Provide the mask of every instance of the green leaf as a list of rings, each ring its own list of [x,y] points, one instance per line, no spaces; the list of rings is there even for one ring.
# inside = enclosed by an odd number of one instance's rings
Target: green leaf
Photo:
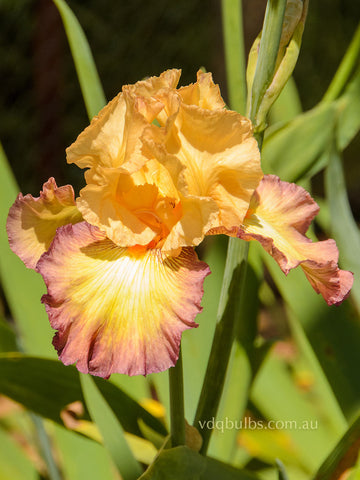
[[[360,233],[352,214],[351,208],[348,199],[343,169],[340,154],[333,145],[329,153],[329,159],[325,177],[327,198],[330,210],[332,234],[337,243],[340,254],[340,260],[342,267],[351,271],[354,273],[354,283],[352,289],[351,294],[356,303],[358,311],[360,312],[360,259],[359,255],[360,249]]]
[[[201,476],[205,469],[205,458],[186,447],[181,446],[176,448],[162,450],[153,463],[140,478],[139,480],[165,480],[170,478],[174,480],[187,480],[190,478],[193,480],[200,480]]]
[[[18,332],[20,339],[21,347],[28,352],[39,355],[56,356],[55,351],[51,345],[52,331],[44,308],[40,302],[41,297],[45,290],[44,284],[40,275],[26,268],[19,258],[10,250],[5,226],[9,209],[15,200],[19,190],[8,163],[5,154],[0,145],[0,278],[12,315],[16,322]]]
[[[346,418],[350,418],[360,410],[360,379],[357,370],[354,366],[360,364],[360,324],[354,320],[349,301],[345,301],[342,305],[329,307],[320,295],[315,293],[300,268],[292,270],[286,277],[272,258],[264,252],[263,259],[282,296],[298,323],[304,331],[333,391],[340,406]]]
[[[268,357],[260,369],[253,385],[251,396],[252,401],[265,418],[278,422],[279,428],[285,434],[291,437],[299,463],[305,471],[310,472],[315,470],[333,444],[337,437],[320,418],[318,409],[304,393],[295,384],[287,364],[272,352]],[[282,458],[283,461],[293,461],[292,456],[288,458]]]
[[[314,478],[314,480],[338,480],[346,470],[354,466],[357,460],[360,449],[360,417],[358,417],[326,459],[319,469]]]
[[[135,480],[141,475],[142,471],[140,464],[136,460],[125,439],[124,435],[124,431],[115,414],[100,392],[91,376],[87,375],[81,374],[81,383],[87,407],[94,422],[98,427],[103,437],[104,443],[120,473],[124,480]]]
[[[63,425],[60,415],[61,410],[71,403],[78,400],[84,403],[83,397],[79,381],[79,374],[73,366],[66,367],[57,361],[26,356],[18,353],[0,354],[0,392],[17,401],[36,413]],[[161,434],[166,435],[166,430],[160,421],[145,410],[131,398],[110,382],[96,377],[95,382],[106,399],[113,409],[118,419],[126,431],[141,436],[141,431],[138,425],[139,418],[154,430]],[[85,411],[85,418],[89,419],[89,414]]]
[[[221,478],[221,480],[257,480],[258,477],[244,470],[239,470],[231,466],[209,457],[205,457],[195,452],[184,446],[162,450],[148,470],[141,476],[139,480],[167,480],[171,478],[173,480],[217,480]]]
[[[335,134],[340,151],[346,147],[359,130],[360,126],[360,69],[358,69],[342,96],[338,100],[331,102],[323,102],[311,110],[295,117],[292,121],[275,129],[270,129],[270,133],[265,138],[262,153],[263,170],[267,173],[274,173],[284,180],[292,182],[301,179],[304,175],[312,176],[325,167],[329,156],[325,154]]]
[[[353,78],[347,87],[343,95],[339,98],[337,102],[339,114],[337,125],[337,144],[340,151],[345,149],[350,142],[360,129],[360,69],[359,67]]]
[[[291,182],[296,181],[306,174],[309,169],[314,167],[324,151],[328,146],[332,138],[337,116],[337,109],[335,103],[330,103],[321,105],[297,117],[286,125],[278,129],[265,138],[262,153],[263,170],[267,173],[275,173],[283,180]]]
[[[280,95],[271,108],[269,115],[271,124],[282,122],[288,122],[293,119],[302,112],[302,109],[300,99],[296,85],[293,77],[290,77]]]
[[[102,445],[78,434],[67,430],[53,423],[54,433],[54,443],[60,454],[62,471],[66,480],[77,480],[81,479],[92,480],[115,480],[115,470],[108,453]]]
[[[59,11],[63,21],[76,69],[89,118],[90,119],[100,111],[106,103],[105,97],[92,54],[84,33],[78,21],[73,13],[64,0],[53,0]]]
[[[236,468],[210,457],[206,457],[206,468],[201,480],[219,480],[217,479],[226,480],[259,480],[259,477],[245,470]]]
[[[254,341],[257,334],[257,318],[259,303],[258,299],[259,279],[262,274],[255,265],[256,259],[253,254],[253,250],[250,246],[249,259],[239,315],[240,321],[237,327],[236,342],[234,342],[226,376],[223,395],[219,407],[217,418],[221,422],[217,425],[222,425],[222,419],[242,419],[248,402],[250,386],[256,373],[258,360],[254,346]],[[237,439],[238,432],[236,428],[216,428],[213,433],[209,451],[209,454],[215,456],[223,461],[232,463],[238,450]]]
[[[15,333],[11,326],[4,320],[0,317],[0,352],[4,352],[17,351],[17,343]]]
[[[194,422],[195,428],[199,428],[200,422],[205,424],[210,418],[216,416],[226,378],[226,372],[232,348],[232,344],[236,337],[237,325],[240,320],[241,304],[241,298],[245,282],[247,261],[248,244],[235,238],[229,238],[228,249],[223,281],[218,309],[218,322],[216,326],[215,332],[208,364],[197,410]],[[202,429],[203,444],[201,453],[206,453],[212,431],[206,427]]]
[[[289,480],[286,470],[282,462],[278,459],[276,460],[276,464],[278,471],[278,479],[281,480]]]
[[[34,466],[17,444],[11,439],[9,434],[6,434],[4,430],[0,427],[0,476],[1,480],[12,480],[16,479],[27,480],[35,480],[40,478]]]
[[[231,108],[244,115],[246,110],[246,90],[245,67],[246,63],[245,59],[243,26],[242,11],[242,4],[241,0],[222,0],[222,11],[223,31],[227,82],[228,86],[230,103]]]
[[[220,460],[231,463],[234,459],[238,447],[237,442],[238,430],[232,427],[230,422],[242,418],[248,401],[249,389],[252,378],[252,371],[247,353],[239,342],[234,342],[232,351],[228,367],[222,398],[219,406],[219,410],[215,420],[214,427],[209,449],[209,455],[213,455]]]
[[[183,332],[182,343],[184,379],[185,415],[189,423],[193,421],[208,361],[211,345],[216,323],[216,312],[220,294],[224,268],[226,252],[226,242],[224,238],[218,237],[219,238],[212,237],[204,256],[204,260],[209,266],[212,273],[205,279],[204,288],[204,294],[202,302],[203,308],[203,312],[195,318],[200,327]]]

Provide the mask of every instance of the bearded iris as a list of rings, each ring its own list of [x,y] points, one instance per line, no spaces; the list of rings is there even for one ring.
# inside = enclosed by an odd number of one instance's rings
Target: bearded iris
[[[11,247],[29,268],[34,268],[43,276],[48,292],[43,298],[52,327],[57,330],[53,343],[64,365],[75,363],[80,372],[107,377],[113,373],[133,375],[163,371],[177,362],[182,331],[196,326],[195,317],[200,312],[204,278],[210,273],[209,267],[198,259],[194,249],[207,235],[224,234],[260,242],[275,259],[285,273],[300,264],[315,290],[323,295],[328,304],[339,304],[348,294],[352,284],[352,273],[338,269],[336,245],[332,240],[314,243],[304,236],[317,210],[316,204],[302,188],[262,174],[259,152],[250,121],[236,112],[226,110],[218,86],[213,83],[211,74],[199,72],[196,83],[177,89],[180,71],[170,69],[161,75],[123,87],[122,92],[107,105],[67,150],[67,161],[85,170],[86,185],[76,199],[71,186],[57,187],[55,180],[49,179],[38,198],[19,195],[9,213],[7,228]]]

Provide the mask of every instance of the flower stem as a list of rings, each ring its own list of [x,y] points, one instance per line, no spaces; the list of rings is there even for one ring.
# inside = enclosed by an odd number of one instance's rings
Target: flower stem
[[[171,436],[172,447],[174,447],[185,444],[185,431],[184,408],[183,381],[182,352],[180,348],[178,361],[175,366],[169,369],[170,406]]]

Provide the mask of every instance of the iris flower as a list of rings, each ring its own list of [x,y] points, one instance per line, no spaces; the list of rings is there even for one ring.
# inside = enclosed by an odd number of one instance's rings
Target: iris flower
[[[194,249],[207,235],[222,234],[258,241],[275,259],[285,273],[299,264],[315,290],[322,295],[329,305],[340,303],[349,293],[352,283],[352,273],[337,268],[338,253],[334,240],[312,243],[305,234],[318,208],[307,192],[298,186],[280,181],[276,176],[264,176],[260,164],[260,156],[250,121],[236,112],[227,110],[210,73],[198,72],[196,83],[177,89],[180,71],[175,69],[123,88],[122,92],[107,105],[67,150],[67,161],[85,169],[86,184],[76,199],[71,185],[58,187],[53,177],[48,180],[37,198],[20,193],[9,213],[7,228],[11,248],[27,266],[42,274],[48,293],[42,297],[52,327],[57,330],[53,342],[62,362],[67,365],[75,363],[79,371],[107,378],[113,373],[135,375],[163,371],[177,362],[182,331],[197,326],[194,318],[200,312],[204,278],[210,273],[209,267],[198,259]]]

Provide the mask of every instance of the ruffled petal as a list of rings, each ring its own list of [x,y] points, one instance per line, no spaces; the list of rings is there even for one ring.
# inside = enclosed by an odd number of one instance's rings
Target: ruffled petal
[[[178,91],[184,103],[191,105],[196,105],[204,109],[213,110],[218,109],[222,109],[226,106],[221,96],[220,90],[218,85],[214,84],[211,73],[205,73],[199,70],[197,73],[197,82],[181,88]]]
[[[181,336],[183,330],[198,326],[193,320],[201,310],[200,304],[203,293],[203,280],[210,272],[208,266],[198,260],[192,248],[183,249],[178,257],[164,257],[159,249],[149,250],[139,247],[130,249],[118,247],[95,227],[83,222],[74,226],[68,225],[59,229],[49,251],[43,255],[38,263],[38,269],[44,278],[49,293],[43,297],[52,327],[58,330],[53,342],[63,363],[67,365],[75,362],[79,371],[105,377],[115,373],[134,375],[144,375],[164,370],[176,364]]]
[[[138,110],[136,99],[124,95],[120,92],[116,97],[105,106],[92,120],[89,126],[81,133],[73,144],[66,149],[68,163],[74,163],[81,168],[103,167],[108,168],[113,168],[121,166],[126,162],[131,161],[137,165],[141,165],[141,131],[148,126],[148,122]]]
[[[81,190],[77,203],[79,209],[87,222],[98,227],[106,233],[107,237],[120,246],[148,245],[150,242],[157,241],[167,236],[182,215],[182,211],[178,193],[166,168],[155,160],[148,160],[143,167],[134,172],[130,172],[123,168],[115,169],[93,168],[86,173],[87,186]]]
[[[210,198],[190,196],[184,197],[181,196],[181,217],[171,230],[169,234],[166,238],[162,246],[162,250],[171,254],[179,248],[187,246],[196,246],[200,244],[209,229],[217,221],[218,213],[218,209],[216,203]]]
[[[49,247],[56,233],[57,228],[70,223],[73,224],[81,221],[82,217],[75,204],[73,187],[69,185],[58,187],[54,178],[50,178],[44,185],[39,197],[34,197],[29,194],[23,196],[21,192],[10,209],[7,221],[7,230],[10,246],[14,253],[19,256],[27,267],[34,269],[40,257]]]
[[[248,208],[251,197],[254,191],[263,175],[260,164],[260,156],[256,141],[252,135],[252,129],[250,121],[235,112],[223,110],[207,110],[196,106],[182,105],[176,118],[168,127],[165,153],[156,137],[152,144],[149,139],[146,144],[153,152],[157,159],[168,168],[170,172],[174,172],[173,181],[180,192],[185,196],[189,195],[212,198],[218,207],[218,215],[217,222],[209,228],[222,227],[229,229],[242,223]],[[175,169],[176,159],[179,165]]]
[[[251,201],[249,210],[238,234],[239,237],[245,240],[258,240],[269,254],[273,256],[286,275],[291,269],[300,265],[316,292],[321,294],[329,305],[341,303],[349,294],[353,281],[353,276],[351,272],[340,270],[337,265],[338,257],[338,251],[334,240],[328,240],[314,243],[304,235],[319,209],[316,203],[304,189],[296,185],[281,181],[278,177],[271,175],[265,175]]]

